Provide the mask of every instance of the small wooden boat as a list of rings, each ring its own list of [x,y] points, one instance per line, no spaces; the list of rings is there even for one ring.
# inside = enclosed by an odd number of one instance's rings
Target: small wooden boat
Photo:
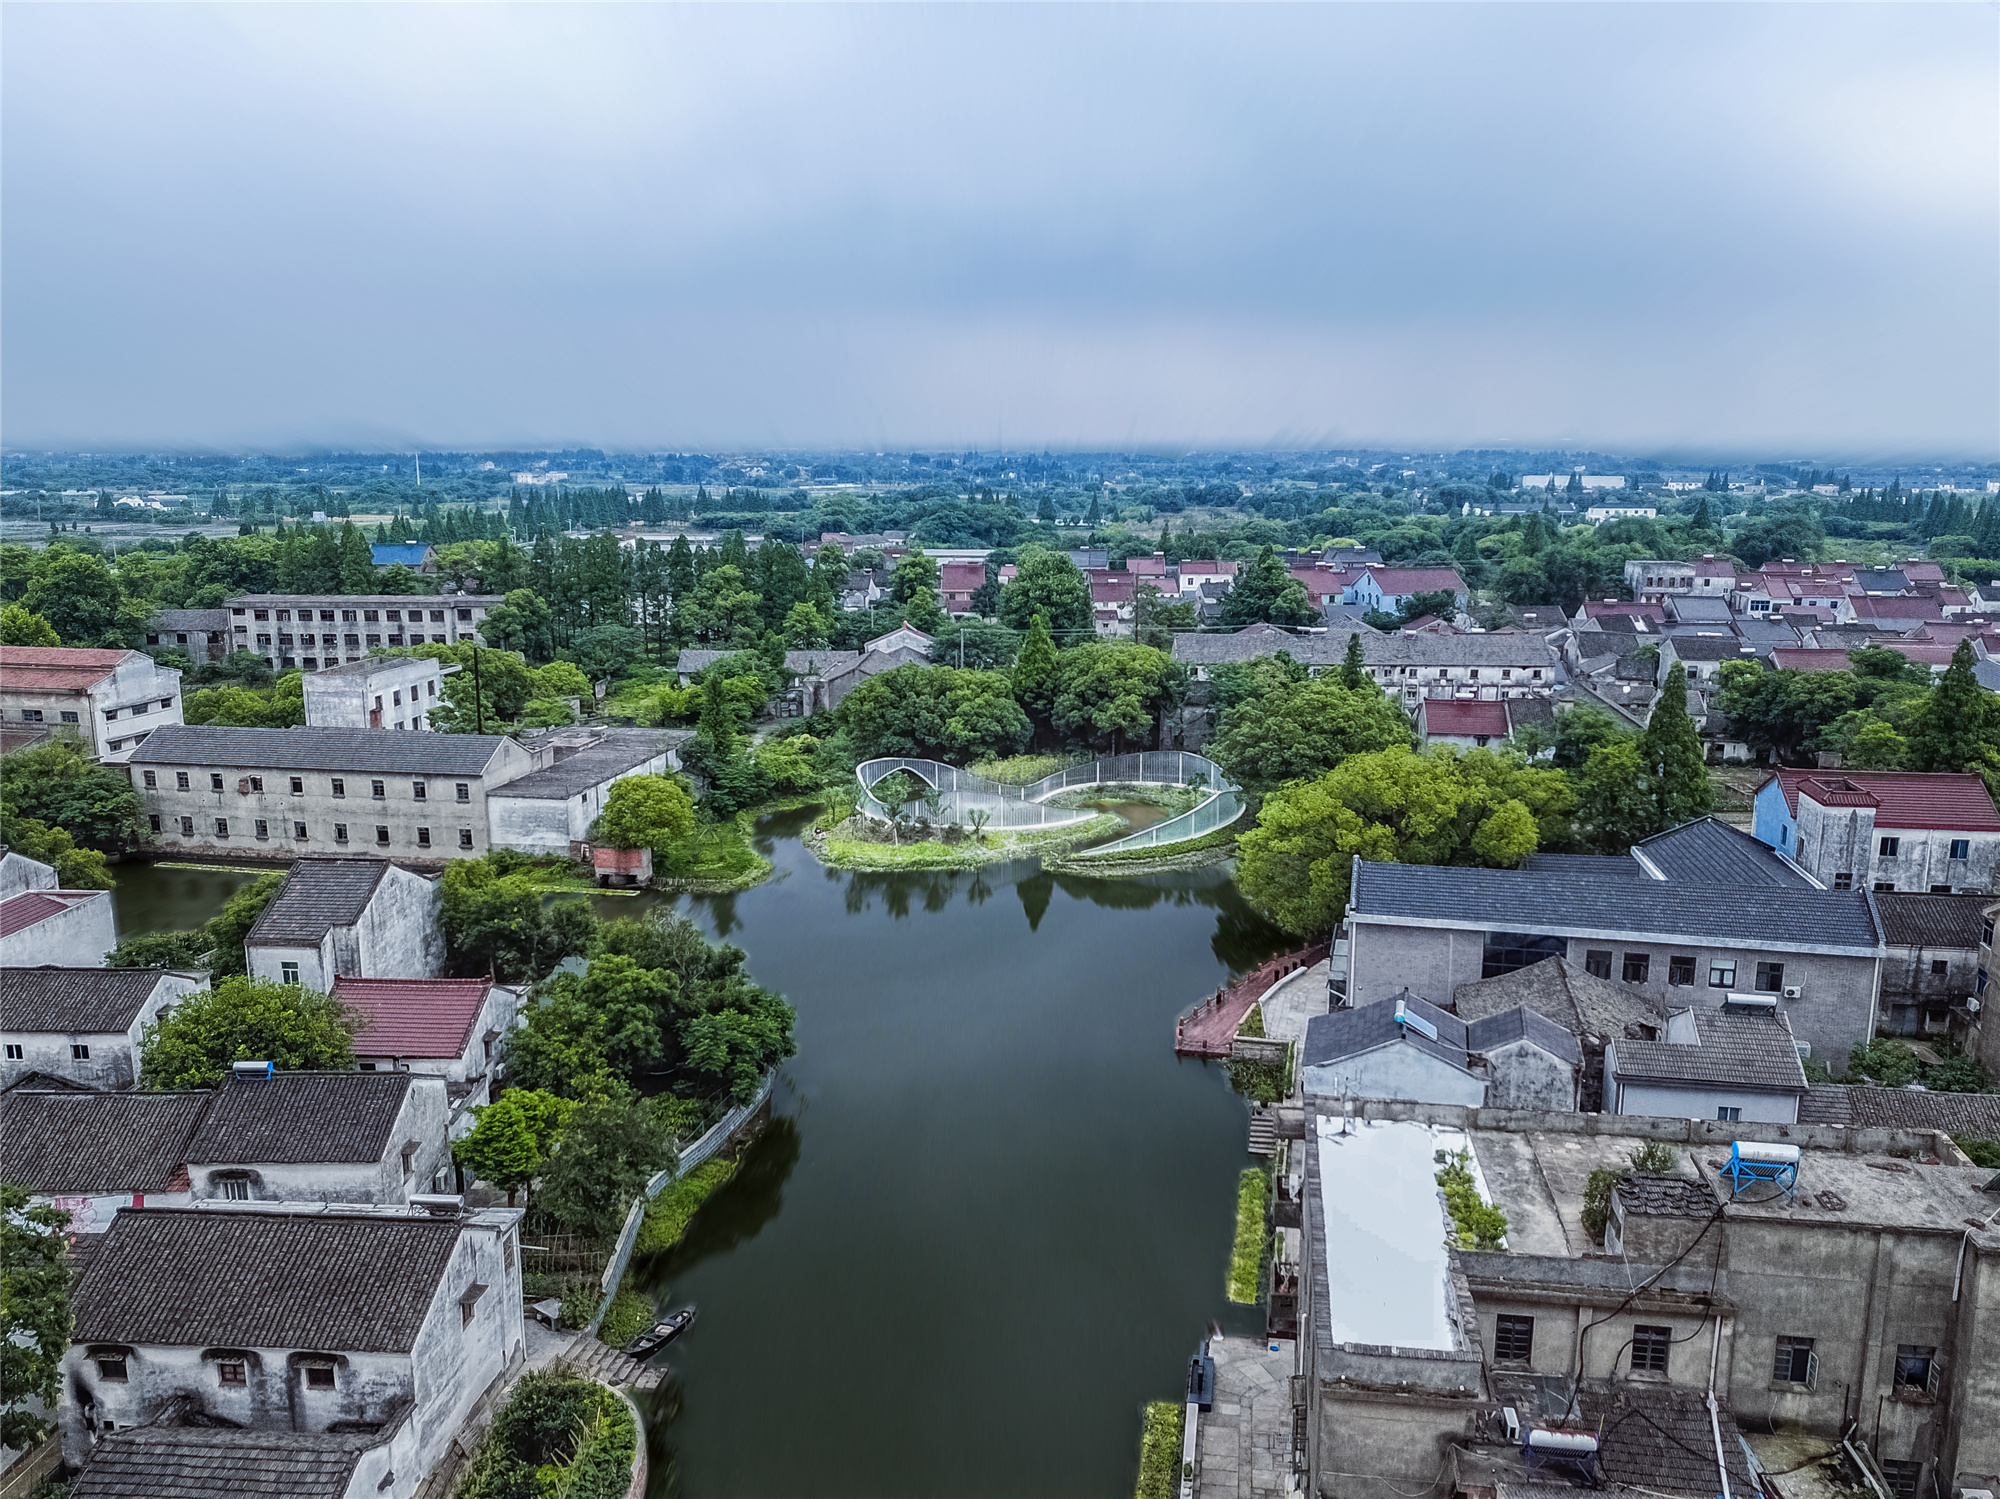
[[[690,1305],[673,1312],[628,1344],[624,1350],[627,1355],[643,1362],[671,1342],[692,1325],[696,1315],[697,1307]]]

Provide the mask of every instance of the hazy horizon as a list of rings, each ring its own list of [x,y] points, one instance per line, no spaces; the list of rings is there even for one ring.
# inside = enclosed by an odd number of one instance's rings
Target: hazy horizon
[[[2000,138],[1993,129],[2000,19],[1990,5],[556,7],[6,6],[0,384],[8,448],[101,451],[1042,451],[1590,450],[1665,461],[1989,462],[2000,457]]]

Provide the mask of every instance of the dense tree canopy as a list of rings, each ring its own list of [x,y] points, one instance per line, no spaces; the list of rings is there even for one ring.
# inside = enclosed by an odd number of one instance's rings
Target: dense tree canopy
[[[1238,701],[1222,715],[1220,731],[1204,751],[1245,788],[1268,791],[1285,782],[1318,776],[1352,755],[1414,744],[1413,726],[1398,704],[1370,682],[1350,689],[1334,677],[1284,683],[1264,693]]]
[[[147,1028],[140,1047],[140,1082],[146,1089],[179,1090],[214,1088],[226,1078],[233,1063],[248,1060],[270,1061],[278,1070],[354,1070],[352,1039],[361,1022],[330,996],[294,985],[257,980],[240,974],[183,997],[166,1017]]]
[[[864,680],[841,704],[841,719],[860,758],[899,755],[936,758],[958,763],[985,756],[1011,754],[1026,746],[1032,727],[1012,693],[1012,686],[1006,674],[911,664]]]

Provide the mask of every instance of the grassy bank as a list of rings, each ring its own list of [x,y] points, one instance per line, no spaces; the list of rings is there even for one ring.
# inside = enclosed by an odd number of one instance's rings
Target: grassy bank
[[[1238,1218],[1228,1275],[1227,1294],[1230,1301],[1242,1304],[1255,1304],[1258,1298],[1261,1261],[1266,1238],[1265,1213],[1269,1182],[1260,1168],[1245,1168],[1239,1177]]]
[[[1063,828],[986,834],[983,840],[968,838],[949,843],[934,839],[896,844],[875,842],[842,835],[850,825],[846,823],[829,830],[815,830],[806,843],[822,862],[833,868],[861,871],[936,870],[966,869],[1030,856],[1059,852],[1107,835],[1123,825],[1123,820],[1109,814]]]
[[[642,1253],[665,1250],[679,1242],[695,1214],[711,1195],[735,1173],[735,1159],[717,1157],[711,1159],[673,1182],[649,1205],[635,1244],[636,1251]]]
[[[712,823],[698,825],[691,835],[670,847],[664,855],[655,853],[654,884],[658,889],[706,894],[726,893],[749,888],[769,877],[773,870],[772,863],[757,852],[750,841],[756,815],[767,809],[759,808]]]
[[[1145,1407],[1138,1480],[1134,1499],[1170,1499],[1178,1493],[1184,1434],[1185,1408],[1181,1403],[1159,1401]]]

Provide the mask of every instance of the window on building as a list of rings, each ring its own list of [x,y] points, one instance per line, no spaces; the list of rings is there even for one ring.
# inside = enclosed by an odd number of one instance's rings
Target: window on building
[[[416,830],[418,846],[426,848],[431,846],[431,830],[427,827],[420,827]]]
[[[1670,987],[1692,986],[1695,982],[1695,958],[1691,955],[1670,955],[1667,982]]]
[[[1484,936],[1482,968],[1482,978],[1491,978],[1526,967],[1550,957],[1565,957],[1568,951],[1568,943],[1564,938],[1514,932],[1487,932]]]
[[[300,970],[298,962],[281,962],[281,982],[288,985],[300,983]]]
[[[1497,1361],[1528,1362],[1532,1355],[1534,1320],[1533,1316],[1525,1316],[1501,1314],[1497,1316],[1493,1355]]]
[[[160,816],[155,814],[149,816],[150,831],[157,833],[162,832],[162,820]]]
[[[468,803],[470,799],[469,794],[469,783],[461,783],[455,785],[456,800],[460,803]]]
[[[1935,1346],[1898,1345],[1894,1377],[1894,1388],[1929,1394],[1934,1393],[1940,1366]]]
[[[1995,921],[1990,917],[1983,920],[1981,932],[1981,945],[1990,947],[1993,943],[1995,932]]]
[[[183,836],[192,836],[194,832],[194,820],[190,817],[182,817],[180,821],[180,831]]]
[[[1928,887],[1929,893],[1936,894],[1951,894],[1953,887],[1948,883],[1941,884],[1932,884]]]
[[[72,1060],[88,1060],[90,1056],[90,1050],[87,1044],[76,1043],[71,1045]]]
[[[217,1370],[220,1384],[227,1386],[243,1386],[247,1384],[245,1363],[241,1361],[229,1360],[218,1361]]]
[[[380,633],[371,632],[366,635],[366,643],[371,647],[376,647],[382,644],[382,637]]]
[[[305,1384],[308,1389],[331,1390],[335,1388],[335,1370],[333,1366],[324,1364],[309,1364],[304,1366]]]
[[[472,611],[468,608],[462,608],[457,610],[457,616],[460,621],[469,622],[473,618]]]
[[[219,818],[214,821],[214,829],[216,837],[225,838],[229,837],[229,825],[227,819]]]
[[[211,790],[215,792],[220,792],[224,790],[224,777],[218,773],[211,773]]]
[[[1853,877],[1851,872],[1838,872],[1834,875],[1832,888],[1837,891],[1851,890],[1853,885]]]
[[[105,1356],[94,1359],[100,1378],[107,1381],[120,1382],[128,1382],[127,1359],[121,1356]]]
[[[335,823],[334,828],[334,840],[338,843],[346,843],[349,839],[348,825],[344,823]]]
[[[1757,991],[1775,993],[1783,990],[1784,968],[1783,963],[1760,962],[1757,964],[1755,986]]]
[[[371,797],[382,800],[386,794],[384,780],[371,780]]]
[[[460,828],[459,833],[459,847],[464,848],[472,848],[474,842],[472,830],[468,828]]]
[[[437,695],[437,682],[433,680],[426,684],[426,695],[434,699]]]
[[[389,829],[385,826],[377,826],[375,830],[376,836],[375,842],[381,846],[386,846],[390,843]]]
[[[412,797],[417,800],[427,800],[427,783],[423,781],[412,781]]]
[[[21,1044],[7,1043],[5,1047],[5,1059],[17,1061],[24,1059],[24,1049]]]
[[[256,819],[254,823],[256,837],[260,839],[267,839],[269,835],[268,830],[268,821],[264,819]]]
[[[79,716],[77,712],[71,711],[63,711],[59,714],[61,722],[69,724],[75,724],[79,723]]]
[[[1715,1118],[1720,1122],[1740,1122],[1742,1115],[1742,1110],[1740,1106],[1717,1106]]]
[[[1886,836],[1880,839],[1878,845],[1878,857],[1896,857],[1899,850],[1899,838]]]
[[[344,609],[340,611],[341,622],[346,623],[356,623],[356,612],[352,609]]]
[[[1949,857],[1954,860],[1963,860],[1969,858],[1969,839],[1955,839],[1950,841],[1949,852]]]
[[[1813,1339],[1790,1336],[1781,1336],[1776,1339],[1776,1347],[1772,1377],[1773,1381],[1805,1385],[1809,1390],[1817,1387],[1817,1363]]]
[[[1893,881],[1884,880],[1874,882],[1872,889],[1878,893],[1893,893],[1896,887]]]
[[[386,611],[385,617],[388,622],[395,623],[400,623],[402,618],[400,610],[391,609]]]
[[[190,790],[190,778],[188,773],[184,772],[176,772],[177,789],[184,791]]]
[[[345,787],[344,778],[331,778],[331,795],[337,798],[345,798]]]
[[[294,821],[292,825],[293,837],[297,840],[305,840],[308,836],[307,824],[301,821]]]
[[[1879,1465],[1890,1490],[1899,1499],[1917,1499],[1922,1468],[1921,1462],[1881,1460]]]
[[[1975,991],[1977,995],[1983,997],[1988,981],[1988,971],[1981,967],[1976,974]]]
[[[1598,978],[1609,979],[1611,975],[1612,953],[1607,950],[1587,950],[1585,967],[1588,973]]]
[[[1942,959],[1934,959],[1931,964],[1930,971],[1933,976],[1939,977],[1946,976],[1949,971],[1949,961]]]
[[[1651,956],[1647,953],[1634,953],[1628,952],[1623,955],[1622,974],[1623,982],[1643,984],[1648,981]]]
[[[379,615],[377,610],[371,609],[364,609],[362,614],[363,622],[368,623],[379,623]]]
[[[289,789],[291,794],[296,795],[303,794],[303,778],[297,776],[289,778]]]
[[[1732,989],[1736,982],[1736,965],[1734,961],[1712,960],[1709,969],[1709,988]]]
[[[146,788],[151,789],[155,789],[157,785],[157,777],[154,771],[148,770],[143,773],[143,783]]]
[[[1671,1340],[1671,1330],[1668,1326],[1634,1325],[1631,1352],[1631,1370],[1666,1373],[1668,1367],[1668,1357]]]

